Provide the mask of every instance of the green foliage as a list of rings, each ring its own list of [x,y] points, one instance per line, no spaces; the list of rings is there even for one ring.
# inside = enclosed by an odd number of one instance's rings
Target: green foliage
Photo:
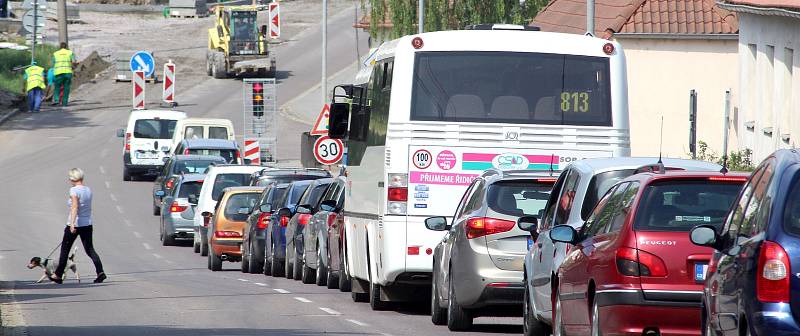
[[[30,51],[22,51],[7,49],[2,49],[0,52],[0,90],[10,91],[16,93],[23,93],[23,75],[24,71],[23,67],[30,64],[31,56]],[[35,58],[37,63],[46,69],[52,66],[52,53],[58,49],[56,45],[37,45]]]
[[[752,161],[752,151],[747,148],[737,151],[731,151],[728,156],[727,161],[729,171],[741,171],[748,172],[754,170],[754,165]],[[708,148],[708,143],[699,140],[697,148],[697,159],[703,161],[719,163],[721,166],[724,162],[724,158]]]
[[[521,3],[517,0],[425,0],[425,24],[424,31],[434,31],[463,29],[466,25],[477,24],[500,23],[517,24],[529,24],[538,12],[547,5],[548,0],[526,0]],[[371,14],[370,31],[373,36],[378,36],[379,25],[388,17],[393,23],[392,38],[417,33],[417,18],[418,0],[368,0]],[[366,7],[366,0],[362,0],[362,7]]]

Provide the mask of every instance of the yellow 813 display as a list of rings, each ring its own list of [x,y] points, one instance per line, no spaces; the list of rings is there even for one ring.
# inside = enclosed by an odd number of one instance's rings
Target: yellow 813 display
[[[561,98],[561,102],[560,106],[562,112],[579,112],[584,113],[589,111],[589,92],[562,92],[560,96]]]

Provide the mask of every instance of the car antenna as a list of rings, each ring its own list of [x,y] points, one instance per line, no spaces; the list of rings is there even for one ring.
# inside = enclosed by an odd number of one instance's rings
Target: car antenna
[[[665,173],[665,167],[663,163],[662,157],[663,149],[663,113],[661,116],[660,134],[659,153],[659,158],[657,163],[659,171],[658,173],[663,174]]]

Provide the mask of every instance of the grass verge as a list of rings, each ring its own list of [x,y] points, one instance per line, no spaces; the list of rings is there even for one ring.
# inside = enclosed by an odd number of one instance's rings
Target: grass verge
[[[24,85],[23,81],[24,67],[30,64],[31,56],[30,50],[23,51],[6,49],[0,49],[0,90],[8,91],[17,94],[23,94]],[[36,46],[36,63],[48,70],[52,65],[52,55],[54,51],[58,50],[58,46],[47,44]]]

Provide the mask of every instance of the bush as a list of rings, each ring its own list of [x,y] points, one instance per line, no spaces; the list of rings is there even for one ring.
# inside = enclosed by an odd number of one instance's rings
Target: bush
[[[29,50],[22,51],[7,49],[2,49],[0,52],[0,89],[16,93],[24,93],[23,81],[24,67],[30,64],[31,54]],[[36,46],[36,63],[48,70],[52,65],[52,55],[54,51],[58,50],[58,46],[46,44]]]
[[[752,161],[752,151],[747,148],[737,151],[731,151],[728,157],[727,163],[729,171],[741,171],[748,172],[754,170],[754,165]],[[702,161],[713,162],[723,165],[725,159],[708,148],[708,144],[703,141],[699,141],[698,144],[697,159]]]

